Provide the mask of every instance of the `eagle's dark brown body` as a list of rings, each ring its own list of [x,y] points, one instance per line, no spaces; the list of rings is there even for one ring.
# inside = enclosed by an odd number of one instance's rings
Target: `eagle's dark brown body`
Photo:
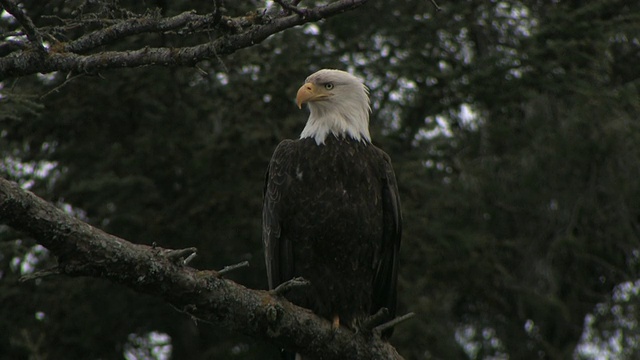
[[[319,145],[311,138],[283,141],[275,151],[266,176],[263,215],[263,239],[265,244],[267,268],[270,289],[294,277],[300,276],[310,281],[311,286],[293,290],[285,297],[329,320],[339,315],[341,325],[356,329],[362,320],[382,307],[388,308],[395,315],[396,299],[397,257],[400,242],[401,220],[395,178],[388,155],[368,142],[328,135],[324,144]]]

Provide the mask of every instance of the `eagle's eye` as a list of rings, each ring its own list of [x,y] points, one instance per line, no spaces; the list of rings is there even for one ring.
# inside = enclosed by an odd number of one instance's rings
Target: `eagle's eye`
[[[334,86],[332,83],[327,83],[324,85],[325,89],[330,90],[332,90]]]

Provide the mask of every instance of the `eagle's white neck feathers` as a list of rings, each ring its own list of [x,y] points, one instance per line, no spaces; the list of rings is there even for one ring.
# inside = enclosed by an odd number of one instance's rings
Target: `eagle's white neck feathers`
[[[310,115],[300,138],[314,138],[318,145],[324,144],[328,135],[332,134],[337,137],[350,137],[358,141],[371,142],[369,130],[369,120],[370,106],[367,87],[356,77],[343,71],[323,69],[308,77],[305,83],[311,83],[323,88],[326,84],[331,83],[332,87],[329,91],[331,95],[323,100],[309,102]]]

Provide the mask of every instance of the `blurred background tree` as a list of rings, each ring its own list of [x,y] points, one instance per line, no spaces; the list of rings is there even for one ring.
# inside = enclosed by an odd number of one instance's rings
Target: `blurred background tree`
[[[262,181],[268,161],[279,140],[298,137],[307,115],[293,104],[294,93],[307,75],[323,67],[346,69],[364,78],[371,91],[373,110],[371,125],[374,141],[393,158],[403,201],[405,228],[401,258],[400,311],[414,311],[420,316],[398,327],[392,341],[407,359],[558,359],[635,358],[640,353],[638,321],[640,240],[640,95],[640,4],[627,1],[439,1],[443,11],[437,13],[429,1],[406,0],[390,2],[370,1],[366,6],[319,23],[290,29],[231,56],[198,64],[200,69],[150,67],[112,71],[71,79],[56,73],[3,80],[0,84],[0,174],[106,231],[131,241],[171,248],[195,246],[200,250],[193,267],[214,269],[249,259],[252,268],[231,274],[231,278],[251,288],[266,288],[260,233]],[[17,284],[20,275],[51,266],[55,261],[45,249],[7,227],[0,230],[0,358],[15,359],[165,359],[275,359],[275,348],[207,324],[197,324],[161,301],[100,280],[53,277]],[[95,1],[106,8],[116,5],[138,13],[157,7],[170,16],[192,8],[212,12],[209,2]],[[82,1],[23,2],[36,25],[47,24],[51,16],[70,16]],[[180,40],[175,36],[146,34],[112,46],[121,49],[142,45],[171,46]],[[266,5],[261,1],[225,2],[229,13],[241,14]],[[17,24],[3,12],[0,25],[6,43]]]

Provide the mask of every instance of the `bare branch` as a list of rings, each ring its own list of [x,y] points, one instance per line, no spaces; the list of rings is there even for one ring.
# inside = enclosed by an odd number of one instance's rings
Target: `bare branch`
[[[218,276],[220,276],[234,271],[242,268],[249,267],[249,262],[247,261],[243,261],[237,264],[226,266],[218,272]]]
[[[376,327],[374,329],[375,332],[381,333],[386,330],[399,324],[400,323],[412,318],[415,316],[415,312],[411,312],[404,315],[391,320]]]
[[[44,73],[56,71],[71,72],[75,74],[87,73],[92,74],[108,69],[154,65],[175,66],[194,66],[200,61],[230,54],[240,49],[255,45],[272,35],[295,26],[323,19],[363,5],[368,0],[338,0],[325,5],[304,10],[304,17],[297,14],[277,18],[261,24],[259,17],[242,17],[236,18],[222,17],[217,10],[214,14],[200,15],[187,12],[168,18],[143,17],[125,20],[106,28],[97,30],[70,42],[55,44],[45,57],[28,51],[15,51],[0,59],[0,80],[12,76],[21,76],[39,72]],[[211,41],[188,47],[172,48],[162,47],[154,48],[148,47],[126,51],[106,51],[94,54],[82,55],[89,51],[136,34],[148,32],[163,32],[181,29],[188,32],[209,27],[225,28],[224,34]],[[6,2],[11,0],[0,0]]]
[[[376,326],[381,325],[389,318],[389,311],[386,307],[381,307],[376,313],[372,315],[363,322],[362,328],[366,331],[372,331]]]
[[[16,184],[0,178],[0,222],[31,235],[59,258],[55,272],[71,276],[91,276],[107,279],[135,290],[160,297],[178,309],[182,309],[195,319],[212,323],[243,334],[271,342],[283,348],[316,358],[329,359],[401,359],[393,347],[374,335],[360,333],[356,334],[343,327],[335,329],[330,322],[315,315],[311,311],[296,306],[268,291],[252,290],[219,276],[215,271],[201,271],[176,263],[166,255],[166,251],[157,247],[138,245],[108,234],[75,218],[20,187]]]
[[[294,5],[289,3],[285,0],[275,0],[275,2],[279,4],[287,13],[291,13],[292,12],[304,17],[307,13],[305,11],[298,8]]]
[[[435,0],[431,0],[431,1],[435,8],[438,12],[442,10],[438,5]]]
[[[186,265],[197,255],[197,250],[194,246],[189,248],[172,250],[166,250],[163,255],[167,257],[171,261],[176,264]]]
[[[309,281],[301,277],[297,277],[280,284],[274,289],[270,291],[276,295],[282,295],[295,288],[306,287],[310,285]]]
[[[213,14],[203,15],[199,15],[192,11],[188,11],[170,18],[160,19],[150,16],[125,20],[104,29],[98,30],[83,36],[75,40],[61,45],[59,51],[76,53],[80,54],[96,48],[124,38],[133,35],[150,32],[162,32],[179,29],[188,26],[191,30],[207,26],[215,26],[217,17]]]
[[[80,77],[85,76],[85,74],[80,74],[74,75],[72,76],[71,72],[67,74],[65,81],[61,84],[52,89],[46,93],[40,96],[40,99],[43,99],[53,93],[57,92],[62,88],[74,80]]]
[[[50,276],[57,275],[61,274],[61,270],[57,267],[52,268],[39,271],[29,274],[21,276],[19,280],[20,282],[24,282]]]
[[[14,17],[21,24],[25,31],[27,37],[34,47],[34,48],[38,50],[38,54],[41,56],[46,53],[46,49],[44,48],[42,36],[40,34],[32,21],[20,7],[12,0],[0,0],[0,5],[2,5],[6,11]]]

